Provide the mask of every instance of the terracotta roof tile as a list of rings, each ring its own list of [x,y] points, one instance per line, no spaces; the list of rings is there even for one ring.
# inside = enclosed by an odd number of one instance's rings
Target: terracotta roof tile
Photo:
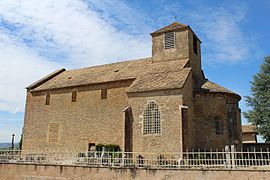
[[[202,93],[206,92],[219,93],[227,93],[232,94],[238,96],[239,99],[241,99],[241,96],[236,93],[233,92],[217,84],[206,79],[202,82],[200,83],[202,84],[198,86],[200,87],[195,88],[194,91],[197,92]]]
[[[208,80],[206,81],[202,84],[201,88],[209,90],[211,92],[224,92],[231,93],[235,94],[235,93],[215,83]]]
[[[180,29],[188,27],[188,25],[182,24],[178,22],[175,22],[158,30],[150,34],[153,35],[163,33],[171,31]]]
[[[37,87],[42,84],[46,82],[47,81],[48,81],[54,77],[67,70],[63,69],[65,68],[60,68],[62,69],[59,69],[51,73],[39,80],[35,82],[27,87],[25,88],[28,89],[35,89],[33,88]]]
[[[183,86],[188,76],[191,71],[191,68],[184,68],[174,71],[169,71],[161,73],[147,73],[143,75],[138,77],[131,85],[128,89],[127,92],[141,92],[157,90],[164,89],[181,89]]]
[[[170,74],[170,71],[180,71],[187,63],[189,59],[184,59],[173,61],[153,63],[151,58],[145,58],[147,59],[142,59],[130,61],[121,62],[85,68],[73,70],[68,70],[63,72],[55,77],[31,90],[34,91],[70,87],[92,84],[109,82],[122,80],[133,79],[140,77],[144,74],[148,74],[154,73],[158,73],[166,75],[166,74]],[[166,88],[165,84],[162,88]]]

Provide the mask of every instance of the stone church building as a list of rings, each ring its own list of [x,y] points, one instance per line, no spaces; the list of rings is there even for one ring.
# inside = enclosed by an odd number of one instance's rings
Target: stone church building
[[[193,149],[222,149],[226,145],[234,145],[241,146],[241,134],[240,111],[238,104],[241,97],[237,94],[205,78],[201,65],[201,42],[190,26],[175,22],[152,33],[152,57],[72,70],[61,69],[56,71],[27,87],[27,93],[24,129],[23,150],[31,150],[37,152],[83,152],[100,143],[119,145],[122,151],[133,152],[181,152]]]

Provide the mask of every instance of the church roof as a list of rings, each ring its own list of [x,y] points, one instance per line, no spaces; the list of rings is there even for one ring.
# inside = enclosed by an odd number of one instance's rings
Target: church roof
[[[246,125],[242,125],[242,132],[245,133],[256,133],[256,126],[252,124],[244,124]]]
[[[153,36],[162,34],[167,32],[179,30],[183,30],[187,29],[191,30],[198,40],[201,42],[200,38],[196,35],[190,27],[191,26],[187,25],[177,22],[175,22],[158,30],[150,34]]]
[[[66,68],[63,68],[59,69],[51,73],[37,81],[25,88],[29,89],[33,89],[37,87],[47,81],[48,81],[59,74],[67,70],[64,69]]]
[[[188,58],[182,59],[176,59],[173,61],[162,61],[153,63],[153,58],[145,58],[136,60],[120,62],[102,65],[72,70],[60,69],[52,73],[27,87],[27,90],[37,91],[66,88],[74,88],[79,86],[99,84],[103,83],[121,81],[132,80],[132,84],[128,87],[127,92],[140,92],[170,89],[181,89],[184,85],[191,71],[189,60]],[[241,97],[235,93],[206,79],[201,82],[196,82],[195,86],[199,85],[199,87],[195,87],[194,91],[201,92],[207,92],[214,93],[218,92],[234,94],[241,99]],[[186,30],[187,29],[192,31],[195,36],[195,34],[189,26],[178,22],[175,22],[154,32],[150,35],[155,35],[182,29]]]
[[[189,27],[188,25],[182,24],[178,22],[175,22],[158,30],[150,34],[153,35],[163,33],[175,30],[179,30],[180,29]]]
[[[48,75],[29,86],[26,88],[32,91],[38,91],[72,87],[110,82],[128,80],[134,80],[127,90],[127,92],[140,92],[169,89],[181,89],[185,83],[192,69],[185,67],[190,59],[183,59],[172,61],[167,61],[155,63],[152,62],[152,58],[145,58],[136,60],[120,62],[90,67],[72,70],[60,69]],[[238,96],[241,99],[239,95],[215,83],[205,79],[201,84],[200,87],[195,89],[196,92],[225,93],[233,94]]]
[[[188,76],[191,72],[191,68],[184,68],[179,70],[171,71],[165,71],[160,73],[158,72],[150,72],[138,77],[131,85],[128,89],[127,92],[141,92],[157,90],[166,89],[181,89],[184,85]]]
[[[184,59],[172,61],[153,63],[151,58],[145,58],[147,59],[142,59],[108,64],[79,69],[62,71],[61,73],[54,77],[45,79],[43,83],[40,84],[40,80],[37,87],[33,87],[29,86],[28,89],[35,91],[54,89],[69,87],[74,87],[84,85],[103,83],[116,81],[127,80],[135,80],[131,85],[128,90],[128,92],[150,91],[151,90],[166,89],[181,88],[183,85],[191,70],[190,68],[184,68],[188,61],[188,59]]]
[[[210,91],[211,92],[222,92],[235,93],[215,83],[208,80],[204,82],[201,87],[204,89],[206,89]]]
[[[196,92],[203,92],[218,93],[226,93],[237,95],[240,100],[241,98],[238,94],[231,91],[215,83],[210,81],[207,79],[205,80],[201,83],[200,87],[195,89]]]

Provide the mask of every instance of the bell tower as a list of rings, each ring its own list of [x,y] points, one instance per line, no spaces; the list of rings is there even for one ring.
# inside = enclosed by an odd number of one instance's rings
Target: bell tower
[[[171,24],[156,31],[151,33],[152,39],[152,62],[155,63],[167,61],[179,61],[188,59],[189,61],[186,67],[192,67],[193,78],[196,82],[202,80],[203,76],[201,65],[201,50],[200,46],[201,42],[192,29],[188,25],[182,24],[178,22],[175,22]]]

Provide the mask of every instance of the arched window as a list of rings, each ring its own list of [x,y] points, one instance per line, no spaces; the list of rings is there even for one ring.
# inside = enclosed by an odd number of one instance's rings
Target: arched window
[[[144,109],[143,120],[143,134],[160,134],[161,130],[160,123],[160,111],[158,105],[158,104],[153,101],[152,101],[148,103],[145,110]]]

